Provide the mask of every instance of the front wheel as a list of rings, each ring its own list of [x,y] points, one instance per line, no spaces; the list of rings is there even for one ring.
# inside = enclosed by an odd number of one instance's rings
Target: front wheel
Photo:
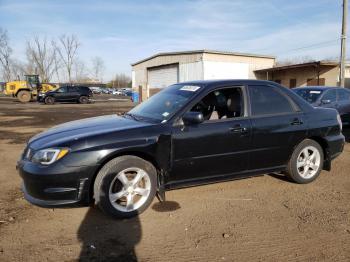
[[[80,96],[79,101],[79,103],[84,104],[85,104],[89,102],[89,100],[87,96]]]
[[[45,98],[44,101],[45,104],[51,105],[55,103],[55,101],[54,97],[49,96]]]
[[[288,164],[287,170],[287,174],[293,181],[297,183],[304,184],[309,183],[316,179],[322,171],[323,167],[324,156],[322,147],[315,141],[310,139],[305,139],[296,147]]]
[[[98,174],[94,184],[94,197],[96,205],[106,213],[117,218],[126,218],[134,216],[143,212],[151,203],[156,193],[157,185],[157,172],[154,166],[150,163],[141,158],[134,156],[122,156],[116,158],[105,164]]]
[[[25,103],[30,102],[30,101],[32,97],[30,92],[26,90],[21,90],[23,91],[19,91],[17,95],[18,100],[23,103]]]

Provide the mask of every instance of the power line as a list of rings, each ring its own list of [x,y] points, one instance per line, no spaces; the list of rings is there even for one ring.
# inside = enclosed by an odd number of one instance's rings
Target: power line
[[[324,46],[328,46],[328,44],[334,44],[340,41],[340,39],[338,39],[334,40],[327,41],[311,44],[312,45],[303,46],[295,48],[284,50],[278,51],[280,52],[282,51],[286,53],[295,51],[308,49],[318,47]],[[272,48],[266,48],[264,49],[257,50],[254,52],[259,52],[267,50],[269,50]],[[277,51],[275,50],[274,50],[275,52]]]

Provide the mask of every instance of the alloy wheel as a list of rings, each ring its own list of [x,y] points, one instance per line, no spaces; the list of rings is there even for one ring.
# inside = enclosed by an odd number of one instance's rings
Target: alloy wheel
[[[312,146],[306,146],[299,154],[297,160],[297,170],[300,176],[304,178],[305,179],[309,179],[316,175],[319,169],[320,165],[321,158],[319,150],[316,147]]]
[[[122,170],[122,171],[117,174],[111,183],[109,189],[109,199],[113,207],[118,210],[124,212],[131,212],[136,210],[140,208],[147,200],[151,191],[151,183],[149,175],[145,170],[139,168],[133,167]]]

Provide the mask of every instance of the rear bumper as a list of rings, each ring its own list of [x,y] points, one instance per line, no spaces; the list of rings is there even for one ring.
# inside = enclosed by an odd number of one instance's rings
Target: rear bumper
[[[328,148],[328,155],[331,161],[337,157],[343,152],[345,143],[345,138],[343,134],[340,134],[336,136],[331,136],[324,138],[327,140]]]
[[[43,207],[54,207],[78,205],[85,205],[89,203],[90,198],[89,194],[90,182],[93,175],[94,167],[67,167],[59,163],[56,163],[51,166],[43,166],[24,160],[22,160],[17,163],[17,169],[23,180],[22,189],[26,200],[31,203]]]

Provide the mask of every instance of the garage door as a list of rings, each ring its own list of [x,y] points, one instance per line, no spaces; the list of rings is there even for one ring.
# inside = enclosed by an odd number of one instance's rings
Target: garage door
[[[148,69],[148,83],[151,89],[157,89],[164,88],[168,86],[173,84],[178,83],[178,64],[171,64],[173,65],[159,66],[161,67],[152,68]]]

